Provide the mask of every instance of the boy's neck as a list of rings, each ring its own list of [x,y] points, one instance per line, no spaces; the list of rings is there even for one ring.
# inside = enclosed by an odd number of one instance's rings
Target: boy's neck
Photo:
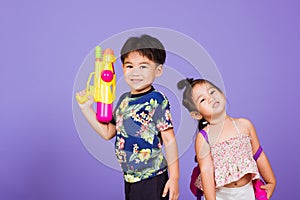
[[[139,97],[149,93],[153,91],[154,90],[155,90],[153,86],[151,85],[150,89],[144,92],[132,94],[131,92],[129,96],[131,98]]]

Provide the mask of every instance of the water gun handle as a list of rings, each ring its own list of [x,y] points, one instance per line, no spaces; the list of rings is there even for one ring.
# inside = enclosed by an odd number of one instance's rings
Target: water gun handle
[[[261,181],[263,180],[257,179],[253,181],[253,185],[255,194],[255,198],[258,200],[268,200],[266,191],[265,190],[260,188],[260,187],[265,184]]]
[[[90,73],[88,80],[86,84],[86,94],[83,96],[76,95],[76,98],[79,103],[82,104],[88,101],[88,99],[89,101],[88,96],[92,96],[94,92],[94,86],[90,85],[90,81],[91,81],[93,75],[95,75],[95,72],[91,72],[93,73]]]

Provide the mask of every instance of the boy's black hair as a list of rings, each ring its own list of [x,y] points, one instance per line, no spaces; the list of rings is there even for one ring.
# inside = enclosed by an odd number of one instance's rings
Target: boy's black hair
[[[150,60],[156,63],[160,64],[164,64],[166,57],[166,52],[164,47],[162,43],[156,38],[152,37],[148,35],[142,35],[139,37],[132,37],[127,40],[123,46],[120,53],[121,53],[121,60],[123,64],[126,57],[127,58],[128,54],[131,52],[138,52],[140,55],[145,56]]]
[[[189,112],[195,111],[198,112],[197,108],[196,107],[192,98],[192,88],[197,84],[203,84],[208,83],[214,87],[219,91],[222,93],[223,93],[219,88],[209,81],[204,79],[199,79],[187,78],[178,82],[177,85],[178,89],[182,89],[185,88],[183,94],[183,98],[182,102],[184,106],[185,107],[186,107]],[[199,120],[198,125],[198,129],[201,130],[206,126],[208,125],[208,121],[203,118]]]

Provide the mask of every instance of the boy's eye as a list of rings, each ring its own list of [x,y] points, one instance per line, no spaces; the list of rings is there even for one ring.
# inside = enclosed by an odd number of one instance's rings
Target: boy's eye
[[[206,100],[204,99],[200,99],[200,103],[204,102]]]
[[[144,69],[148,67],[144,65],[143,65],[139,67],[141,68],[139,69]]]
[[[126,68],[132,68],[134,67],[130,65],[126,65]]]
[[[211,95],[215,93],[215,90],[212,90],[210,93]]]

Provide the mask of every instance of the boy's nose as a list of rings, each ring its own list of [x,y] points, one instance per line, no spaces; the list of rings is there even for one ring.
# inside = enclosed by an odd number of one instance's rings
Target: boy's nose
[[[133,67],[132,72],[132,74],[138,74],[140,70],[140,68],[138,67]]]

